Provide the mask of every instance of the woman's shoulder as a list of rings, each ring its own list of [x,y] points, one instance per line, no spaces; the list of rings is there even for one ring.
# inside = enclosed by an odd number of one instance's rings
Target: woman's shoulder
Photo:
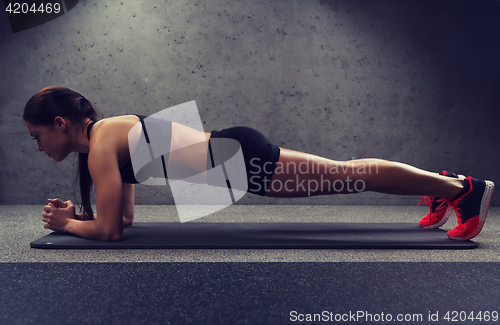
[[[99,122],[103,122],[103,121],[107,122],[122,123],[132,123],[130,122],[136,123],[140,121],[140,117],[142,117],[142,115],[131,114],[129,115],[121,115],[104,118],[98,121]]]
[[[111,153],[116,152],[121,153],[128,150],[128,137],[129,131],[141,120],[135,115],[123,115],[121,116],[116,116],[102,119],[96,122],[92,127],[90,131],[90,140],[89,149],[90,153],[94,152],[95,154],[100,153],[107,152]]]
[[[105,136],[108,137],[108,136],[117,135],[123,132],[127,132],[135,125],[140,121],[139,117],[136,115],[122,115],[112,117],[104,118],[95,122],[95,123],[92,127],[90,136],[91,140],[97,137],[98,138]]]

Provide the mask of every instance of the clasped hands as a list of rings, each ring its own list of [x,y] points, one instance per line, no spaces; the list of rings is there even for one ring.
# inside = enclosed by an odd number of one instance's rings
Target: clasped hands
[[[42,221],[45,222],[44,228],[52,230],[58,232],[66,232],[66,227],[70,219],[76,219],[75,207],[71,200],[63,201],[58,198],[55,199],[48,199],[49,203],[44,207],[44,211],[42,214]]]

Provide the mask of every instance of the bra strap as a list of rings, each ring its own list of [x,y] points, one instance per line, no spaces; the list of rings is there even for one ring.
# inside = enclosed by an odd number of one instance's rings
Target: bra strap
[[[90,131],[92,127],[97,121],[94,121],[90,123],[87,128],[87,135],[89,142],[90,140]]]

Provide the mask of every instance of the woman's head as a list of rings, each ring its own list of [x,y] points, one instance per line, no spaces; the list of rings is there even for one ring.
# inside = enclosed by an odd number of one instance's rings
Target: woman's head
[[[27,103],[24,110],[23,118],[32,137],[37,140],[37,150],[43,151],[57,161],[63,160],[71,151],[69,144],[68,136],[71,132],[70,128],[78,130],[82,128],[87,121],[92,120],[97,120],[98,116],[97,111],[91,103],[80,94],[64,87],[52,86],[43,89],[33,96]],[[79,153],[79,164],[77,177],[79,180],[82,199],[81,205],[84,215],[83,219],[93,219],[93,214],[90,199],[90,193],[93,182],[89,172],[87,162],[88,154],[84,153]]]
[[[41,125],[49,127],[53,126],[55,119],[57,116],[69,119],[74,125],[81,126],[84,121],[88,118],[92,120],[97,120],[97,112],[91,103],[80,94],[64,87],[56,86],[52,86],[43,89],[30,98],[25,107],[23,116],[23,120],[34,125]]]
[[[53,86],[44,89],[33,96],[28,102],[25,107],[23,117],[29,132],[37,142],[37,150],[43,151],[57,162],[61,161],[66,158],[72,150],[68,136],[81,129],[84,123],[90,120],[96,120],[97,116],[97,112],[91,103],[78,93],[64,87]]]

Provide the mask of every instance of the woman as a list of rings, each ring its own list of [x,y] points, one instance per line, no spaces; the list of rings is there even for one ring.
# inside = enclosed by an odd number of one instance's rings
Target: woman
[[[455,211],[460,225],[447,233],[449,237],[456,240],[467,240],[476,236],[483,227],[494,190],[494,183],[444,172],[438,174],[425,171],[405,164],[378,159],[363,159],[341,162],[274,146],[261,134],[250,128],[238,127],[204,133],[176,123],[171,124],[171,147],[182,147],[181,143],[192,138],[205,143],[196,153],[196,159],[183,159],[181,154],[169,159],[168,164],[184,164],[193,170],[202,170],[207,164],[207,153],[211,139],[224,138],[237,140],[241,145],[245,162],[249,192],[266,197],[298,197],[367,191],[404,195],[423,195],[431,210],[420,222],[420,227],[435,228],[442,226],[448,219],[452,207]],[[44,152],[57,162],[63,161],[70,152],[79,152],[79,176],[82,201],[82,213],[77,214],[72,201],[50,200],[42,215],[45,228],[98,240],[120,240],[124,227],[132,224],[134,212],[134,186],[136,182],[131,162],[129,144],[129,133],[136,124],[143,121],[144,117],[133,115],[120,116],[98,120],[96,111],[91,103],[81,95],[65,87],[48,87],[35,94],[28,102],[25,108],[23,118],[30,134],[37,143],[37,149]],[[93,182],[95,186],[97,214],[93,213],[90,203],[90,190]]]

